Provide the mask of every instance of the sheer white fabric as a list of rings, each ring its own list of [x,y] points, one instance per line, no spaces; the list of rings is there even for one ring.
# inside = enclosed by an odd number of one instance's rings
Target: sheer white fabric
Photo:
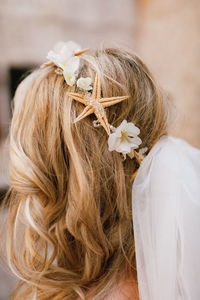
[[[139,286],[140,300],[200,300],[200,150],[191,146],[183,140],[168,136],[164,136],[157,143],[143,161],[133,185],[132,195],[133,215],[133,222],[136,250],[136,258],[138,273],[138,282]]]

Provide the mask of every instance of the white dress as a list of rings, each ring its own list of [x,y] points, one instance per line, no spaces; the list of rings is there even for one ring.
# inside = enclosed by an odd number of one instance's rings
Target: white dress
[[[133,184],[132,197],[133,221],[136,251],[136,261],[137,265],[140,300],[200,300],[200,150],[191,146],[183,140],[169,136],[163,136],[152,149],[143,161]]]

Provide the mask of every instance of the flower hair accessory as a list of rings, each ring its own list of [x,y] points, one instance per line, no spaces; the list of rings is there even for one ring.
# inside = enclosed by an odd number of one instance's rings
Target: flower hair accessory
[[[43,68],[54,64],[59,68],[55,71],[59,74],[64,76],[65,80],[68,85],[73,86],[76,80],[80,62],[80,60],[79,56],[90,49],[85,49],[81,50],[81,47],[77,44],[71,41],[68,42],[59,42],[55,45],[54,50],[50,50],[47,55],[48,62],[42,65],[41,68]]]
[[[77,44],[71,41],[67,42],[61,42],[57,43],[53,50],[49,51],[47,56],[48,62],[44,63],[41,68],[47,67],[53,65],[57,65],[56,73],[64,76],[66,83],[70,86],[76,85],[78,89],[85,91],[85,93],[77,93],[69,92],[68,96],[77,101],[85,105],[85,107],[82,112],[74,121],[75,123],[83,119],[91,114],[95,114],[97,120],[93,121],[94,127],[102,126],[108,134],[108,147],[109,151],[116,151],[122,154],[125,160],[127,155],[131,158],[135,157],[139,164],[140,164],[144,157],[144,154],[147,150],[147,148],[143,148],[136,152],[142,141],[138,136],[141,130],[132,123],[125,120],[116,128],[109,123],[106,115],[105,108],[111,106],[128,99],[129,95],[123,96],[101,98],[101,85],[99,73],[96,73],[94,83],[92,88],[92,80],[89,76],[85,78],[81,77],[77,79],[79,70],[80,60],[80,55],[89,50],[88,48],[81,50],[81,47]]]
[[[89,77],[87,77],[85,78],[82,77],[78,79],[77,82],[77,87],[78,87],[84,90],[88,91],[92,90],[92,86],[91,85],[92,79]]]
[[[130,122],[129,123],[125,120],[123,120],[119,127],[116,128],[112,127],[112,129],[113,133],[110,134],[108,140],[109,151],[116,151],[122,153],[122,154],[125,160],[127,154],[130,158],[134,158],[134,150],[137,149],[142,142],[140,138],[138,136],[140,132],[140,129]]]

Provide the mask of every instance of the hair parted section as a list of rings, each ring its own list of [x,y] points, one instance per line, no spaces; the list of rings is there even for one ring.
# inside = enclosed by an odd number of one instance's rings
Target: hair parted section
[[[20,282],[11,299],[29,299],[32,294],[39,300],[54,299],[85,299],[102,300],[119,284],[129,278],[136,281],[134,238],[132,225],[131,192],[132,185],[129,179],[138,167],[136,160],[128,158],[124,161],[118,152],[108,152],[107,135],[103,128],[94,128],[92,122],[96,116],[91,115],[76,123],[72,123],[84,106],[68,97],[66,93],[76,91],[76,87],[68,86],[61,75],[56,74],[54,65],[33,72],[19,85],[14,100],[14,111],[10,133],[10,178],[11,188],[4,202],[9,202],[9,211],[4,230],[6,234],[6,253],[10,268],[19,277]],[[141,146],[150,148],[162,135],[167,134],[167,128],[169,112],[169,102],[164,97],[144,63],[131,51],[119,48],[107,48],[99,50],[85,52],[81,57],[80,76],[85,77],[89,76],[94,80],[96,72],[101,76],[101,92],[103,97],[130,95],[129,99],[105,109],[110,124],[117,126],[125,119],[139,127],[141,131],[140,136],[143,142]]]

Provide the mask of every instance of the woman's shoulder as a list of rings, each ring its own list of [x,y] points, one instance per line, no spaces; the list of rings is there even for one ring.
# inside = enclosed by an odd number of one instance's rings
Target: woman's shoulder
[[[162,136],[142,162],[137,175],[134,182],[133,186],[135,187],[139,186],[144,187],[152,181],[157,182],[164,182],[162,178],[166,179],[167,177],[167,182],[175,180],[179,180],[179,184],[189,182],[193,177],[196,182],[197,180],[197,175],[200,174],[200,150],[192,146],[188,143],[182,139],[170,136]]]
[[[164,135],[158,141],[154,146],[146,157],[144,161],[147,160],[152,160],[152,159],[156,160],[161,160],[166,163],[169,159],[176,163],[177,159],[183,156],[187,157],[191,157],[192,155],[196,158],[198,156],[200,156],[200,149],[195,148],[186,141],[180,138]]]
[[[155,175],[159,176],[165,174],[162,172],[169,172],[169,168],[171,171],[172,169],[176,172],[178,169],[178,162],[176,158],[177,152],[177,146],[175,141],[174,138],[167,136],[162,136],[159,140],[153,147],[148,154],[144,159],[141,164],[134,182],[133,187],[140,186],[140,188],[146,186],[146,185]]]
[[[162,172],[169,172],[169,174],[173,174],[179,176],[181,182],[185,183],[191,180],[192,178],[196,180],[200,173],[200,149],[194,147],[184,140],[183,139],[170,136],[165,136],[158,142],[157,149],[157,154],[155,150],[155,152],[150,158],[153,162],[155,166],[154,169],[158,168],[162,168]]]
[[[147,167],[153,161],[157,166],[164,166],[168,169],[172,169],[177,171],[180,166],[184,163],[191,161],[192,162],[196,161],[197,164],[200,163],[200,149],[198,149],[194,147],[184,140],[180,138],[178,138],[171,136],[162,136],[157,143],[156,143],[147,156],[146,156],[141,165],[141,169]]]

